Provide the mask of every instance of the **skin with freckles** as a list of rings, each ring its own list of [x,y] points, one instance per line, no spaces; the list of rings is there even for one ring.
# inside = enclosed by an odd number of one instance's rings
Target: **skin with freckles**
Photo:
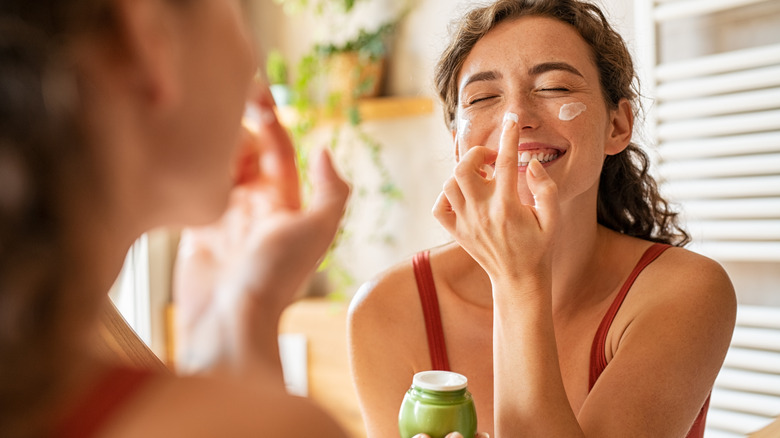
[[[634,266],[652,242],[609,230],[596,222],[598,187],[605,157],[622,152],[632,137],[633,117],[630,103],[625,98],[616,105],[606,104],[590,47],[573,27],[550,17],[526,16],[501,22],[486,33],[470,51],[458,74],[458,115],[472,120],[468,139],[452,132],[458,163],[432,210],[438,220],[455,241],[430,250],[431,267],[439,304],[450,369],[468,377],[477,412],[479,430],[494,436],[684,437],[702,407],[725,355],[733,326],[735,305],[733,287],[721,267],[712,261],[681,248],[670,248],[642,272],[628,295],[607,334],[605,355],[609,364],[591,392],[588,387],[590,348],[598,325]],[[350,308],[349,337],[352,369],[369,437],[395,437],[398,408],[414,373],[431,368],[426,329],[411,261],[386,271],[362,287]],[[588,108],[569,120],[559,118],[562,106],[577,102]],[[555,158],[518,165],[524,154]],[[480,171],[484,165],[494,169],[493,178]]]

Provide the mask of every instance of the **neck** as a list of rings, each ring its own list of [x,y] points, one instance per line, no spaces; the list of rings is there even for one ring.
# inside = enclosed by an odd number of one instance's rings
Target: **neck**
[[[562,214],[565,220],[561,221],[556,237],[553,265],[553,309],[580,307],[590,302],[598,302],[611,292],[616,282],[622,278],[618,269],[611,269],[617,267],[615,244],[621,235],[598,224],[595,208],[590,212],[573,214],[567,211]]]

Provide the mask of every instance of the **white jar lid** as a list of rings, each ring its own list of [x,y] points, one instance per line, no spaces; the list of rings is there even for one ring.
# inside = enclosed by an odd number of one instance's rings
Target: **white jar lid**
[[[422,389],[436,391],[454,391],[466,388],[468,381],[466,377],[458,373],[447,371],[431,370],[433,371],[425,371],[416,373],[413,378],[413,385]]]

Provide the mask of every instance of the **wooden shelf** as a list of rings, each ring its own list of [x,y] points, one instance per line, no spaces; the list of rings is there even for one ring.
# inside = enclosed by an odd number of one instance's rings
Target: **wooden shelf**
[[[403,117],[410,117],[428,115],[433,113],[434,108],[433,99],[426,97],[381,97],[362,99],[358,101],[358,109],[361,115],[362,121],[371,121],[384,120]],[[294,108],[289,107],[279,107],[277,110],[280,118],[283,124],[290,126],[296,122],[298,116]],[[344,116],[342,111],[335,111],[335,114],[326,114],[326,110],[322,108],[320,118],[325,122],[344,122]]]

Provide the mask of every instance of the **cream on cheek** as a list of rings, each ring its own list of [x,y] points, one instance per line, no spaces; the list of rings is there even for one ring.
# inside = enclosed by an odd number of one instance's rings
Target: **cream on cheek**
[[[457,134],[458,140],[462,143],[466,142],[466,140],[469,135],[471,131],[471,127],[472,123],[471,119],[466,116],[462,115],[458,118]]]
[[[559,110],[558,115],[559,120],[564,121],[569,121],[573,120],[581,114],[587,109],[586,105],[580,102],[574,102],[562,105]]]

